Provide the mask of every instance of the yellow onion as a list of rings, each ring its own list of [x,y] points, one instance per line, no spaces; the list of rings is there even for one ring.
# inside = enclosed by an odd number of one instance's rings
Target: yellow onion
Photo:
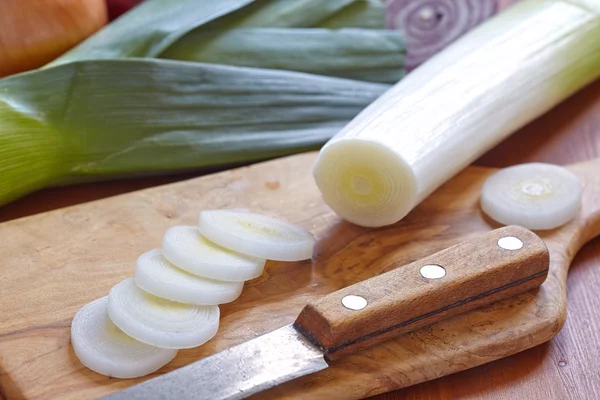
[[[41,66],[52,60],[102,27],[107,21],[107,13],[105,0],[2,0],[0,16],[0,77],[36,68]]]

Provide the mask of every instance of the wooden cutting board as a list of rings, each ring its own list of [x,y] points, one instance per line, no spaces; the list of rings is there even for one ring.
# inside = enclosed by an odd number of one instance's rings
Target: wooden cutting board
[[[247,283],[239,300],[221,307],[222,327],[214,339],[200,348],[181,351],[174,361],[157,373],[164,373],[292,322],[305,303],[310,299],[376,275],[452,245],[474,235],[499,227],[482,215],[478,207],[479,192],[484,180],[494,169],[470,167],[439,189],[400,223],[383,229],[366,229],[341,221],[322,201],[310,173],[315,153],[295,156],[165,186],[149,189],[0,224],[1,289],[0,322],[0,386],[7,399],[71,399],[94,398],[142,381],[111,379],[88,370],[79,363],[69,343],[70,322],[77,309],[108,292],[113,285],[132,274],[137,255],[160,245],[162,235],[169,226],[196,223],[198,211],[204,208],[243,208],[284,218],[308,228],[319,238],[312,261],[292,263],[270,262],[263,276]],[[340,360],[327,369],[261,394],[262,398],[352,399],[364,397],[425,381],[492,361],[536,345],[553,337],[564,324],[566,309],[565,282],[569,264],[579,247],[600,232],[600,159],[570,167],[586,182],[582,215],[564,227],[541,234],[551,250],[551,274],[540,289],[446,321]]]

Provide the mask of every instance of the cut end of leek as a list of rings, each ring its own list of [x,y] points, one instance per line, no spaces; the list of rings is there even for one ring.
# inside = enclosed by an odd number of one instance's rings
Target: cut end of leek
[[[203,344],[209,340],[218,332],[220,312],[218,306],[203,306],[186,304],[175,302],[155,296],[142,290],[129,278],[115,285],[111,290],[108,297],[108,314],[113,323],[128,335],[144,343],[154,346],[172,349],[192,348]]]
[[[137,286],[153,295],[174,301],[191,304],[204,305],[215,305],[227,303],[233,301],[239,297],[243,288],[244,282],[225,282],[199,277],[176,267],[165,259],[159,249],[155,249],[143,254],[138,258],[134,275],[134,280]]]
[[[367,107],[323,147],[314,172],[317,183],[327,204],[344,219],[362,226],[375,227],[394,223],[406,215],[408,211],[488,150],[517,130],[600,76],[600,11],[598,0],[522,0],[466,34],[413,71]]]
[[[404,159],[388,147],[378,143],[365,140],[341,140],[331,143],[322,149],[313,171],[316,183],[320,190],[326,203],[339,215],[347,221],[366,227],[379,227],[395,223],[404,217],[413,207],[417,198],[417,183],[414,175]]]
[[[237,253],[214,243],[201,235],[197,227],[191,226],[177,226],[171,228],[165,233],[162,243],[162,253],[167,260],[176,266],[193,274],[207,278],[225,281],[232,281],[239,282],[254,279],[262,274],[266,260]],[[244,213],[231,212],[236,215],[241,215]]]
[[[565,168],[555,165],[539,163],[529,163],[503,169],[490,177],[485,183],[482,190],[481,205],[484,212],[493,219],[505,225],[520,225],[531,230],[544,230],[553,229],[565,224],[574,218],[579,211],[581,206],[582,184],[576,176]]]
[[[75,354],[80,361],[89,369],[106,376],[120,378],[134,378],[143,376],[154,372],[172,360],[177,355],[177,350],[160,348],[145,344],[134,339],[122,332],[109,318],[107,312],[107,306],[108,298],[105,296],[86,305],[76,313],[71,325],[71,340]]]
[[[199,223],[199,232],[211,241],[234,251],[251,256],[280,261],[297,261],[311,258],[315,240],[312,234],[303,228],[282,220],[259,214],[234,212],[227,210],[209,210],[200,212]]]

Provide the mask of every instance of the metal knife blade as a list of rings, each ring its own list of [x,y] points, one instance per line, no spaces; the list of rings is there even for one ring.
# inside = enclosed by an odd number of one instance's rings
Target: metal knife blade
[[[169,373],[102,398],[106,400],[201,399],[229,400],[241,399],[284,382],[327,368],[327,362],[444,319],[538,287],[546,278],[549,267],[549,252],[543,241],[531,231],[518,226],[510,226],[489,232],[409,264],[334,292],[305,306],[293,324],[278,329]]]
[[[210,356],[192,364],[116,393],[103,397],[106,400],[132,400],[173,399],[181,400],[194,399],[209,399],[230,400],[241,399],[289,380],[321,370],[329,366],[324,359],[324,352],[312,344],[290,324],[264,335]]]

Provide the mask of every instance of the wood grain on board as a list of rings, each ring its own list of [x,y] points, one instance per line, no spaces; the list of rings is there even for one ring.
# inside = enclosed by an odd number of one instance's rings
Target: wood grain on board
[[[3,303],[0,318],[0,385],[6,398],[90,398],[128,386],[139,380],[107,379],[84,368],[74,356],[69,344],[69,327],[72,316],[83,304],[106,294],[112,285],[133,273],[133,260],[142,252],[159,245],[162,234],[170,225],[194,223],[200,207],[247,207],[257,211],[282,216],[307,227],[320,238],[313,263],[270,263],[263,276],[247,284],[240,300],[222,307],[222,328],[214,340],[197,349],[183,351],[162,373],[293,321],[307,301],[388,270],[397,262],[407,263],[498,226],[483,217],[477,206],[479,188],[492,169],[470,167],[440,189],[399,224],[379,230],[364,229],[341,221],[322,204],[309,172],[315,156],[309,154],[68,208],[0,225],[2,265],[0,269]],[[573,167],[588,182],[583,216],[562,228],[542,235],[554,255],[551,273],[541,289],[446,321],[342,359],[330,368],[303,380],[308,391],[301,392],[296,381],[264,394],[263,398],[312,394],[311,398],[363,397],[481,364],[524,349],[557,333],[564,319],[566,269],[577,247],[600,228],[597,209],[600,162]],[[600,283],[592,268],[600,259],[597,247],[589,246],[575,266],[575,289],[569,295],[570,318],[565,329],[548,344],[487,365],[390,394],[385,398],[564,398],[593,399],[598,392],[598,304],[594,283]],[[532,160],[566,162],[589,159],[600,146],[600,83],[596,83],[508,140],[478,163],[512,163]],[[4,218],[14,210],[26,210],[28,198],[2,210]]]

